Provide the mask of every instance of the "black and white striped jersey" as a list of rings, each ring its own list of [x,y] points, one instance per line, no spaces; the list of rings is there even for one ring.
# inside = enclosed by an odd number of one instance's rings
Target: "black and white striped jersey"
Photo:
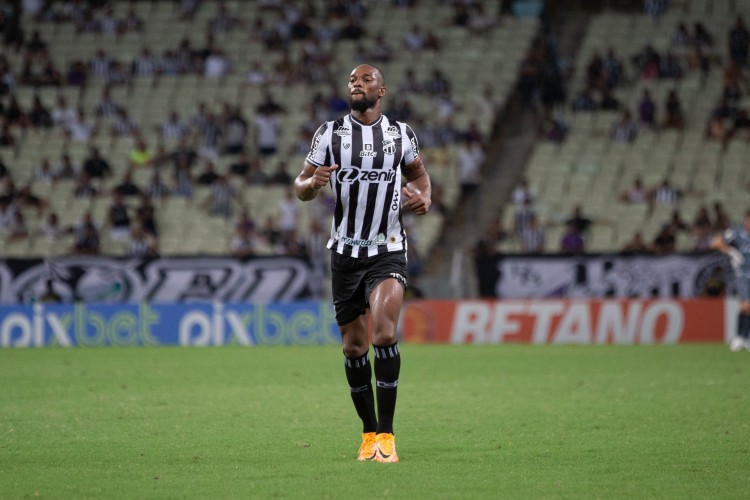
[[[401,167],[414,162],[419,154],[417,138],[411,128],[405,123],[390,120],[384,115],[371,125],[362,124],[350,115],[323,124],[314,135],[307,162],[316,167],[336,164],[340,167],[331,174],[331,184],[335,200],[335,207],[330,236],[327,247],[342,255],[360,258],[395,251],[405,251],[407,245],[405,232],[401,218]]]

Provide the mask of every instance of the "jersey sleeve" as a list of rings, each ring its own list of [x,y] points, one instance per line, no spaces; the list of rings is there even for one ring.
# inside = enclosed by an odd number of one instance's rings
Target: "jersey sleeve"
[[[419,156],[419,146],[418,141],[416,135],[408,124],[404,124],[404,131],[406,139],[404,146],[404,164],[408,165],[414,162]]]
[[[311,147],[306,159],[307,162],[317,167],[329,165],[330,163],[330,158],[329,149],[330,141],[329,124],[325,123],[320,126],[314,135],[311,143]]]

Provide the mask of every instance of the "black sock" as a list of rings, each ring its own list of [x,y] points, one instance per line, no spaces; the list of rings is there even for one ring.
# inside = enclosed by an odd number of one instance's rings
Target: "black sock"
[[[363,423],[363,433],[372,432],[376,432],[377,424],[374,397],[371,379],[372,375],[371,366],[368,355],[370,353],[366,353],[358,358],[351,358],[345,357],[345,371],[347,379],[351,392],[351,397],[357,412]]]
[[[397,343],[394,344],[386,346],[373,346],[375,353],[375,375],[377,386],[376,392],[378,411],[378,418],[377,433],[393,433],[393,419],[396,405],[397,389],[401,361]]]
[[[738,323],[737,334],[741,337],[747,339],[750,335],[750,314],[741,313],[739,314]]]

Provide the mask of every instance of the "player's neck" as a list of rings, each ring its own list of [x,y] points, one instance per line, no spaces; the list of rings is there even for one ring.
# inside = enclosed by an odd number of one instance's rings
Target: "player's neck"
[[[354,119],[361,123],[365,125],[370,125],[376,122],[380,118],[381,114],[379,107],[374,107],[368,109],[364,111],[351,110],[351,114]]]

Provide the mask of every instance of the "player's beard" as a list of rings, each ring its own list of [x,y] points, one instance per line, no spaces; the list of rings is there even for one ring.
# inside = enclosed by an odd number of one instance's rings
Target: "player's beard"
[[[357,94],[362,96],[360,99],[354,100],[352,95],[349,95],[349,103],[351,110],[359,112],[364,112],[369,109],[375,106],[377,102],[377,97],[370,99],[364,94]]]

